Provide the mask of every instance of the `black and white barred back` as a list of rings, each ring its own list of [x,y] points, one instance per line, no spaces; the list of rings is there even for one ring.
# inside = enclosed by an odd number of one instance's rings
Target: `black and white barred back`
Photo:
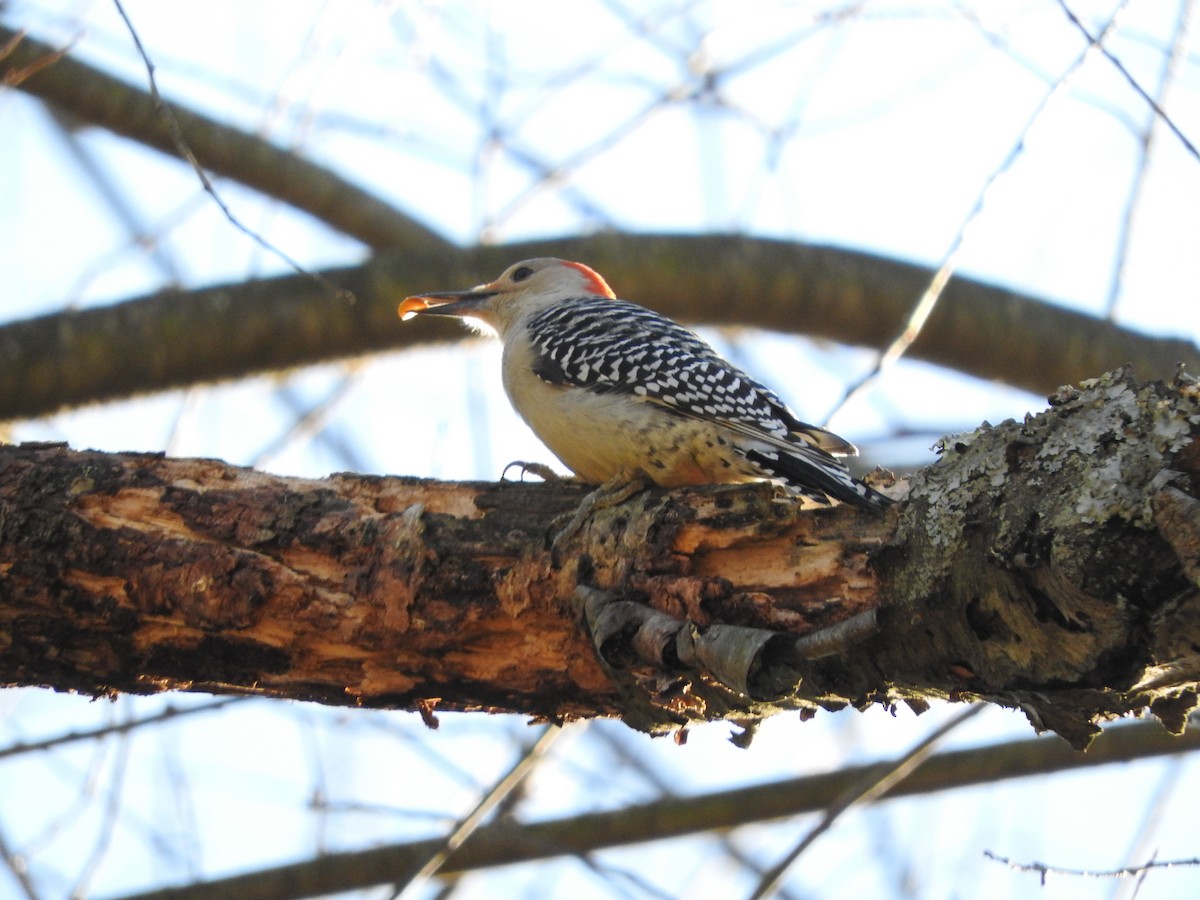
[[[584,297],[560,302],[532,316],[527,325],[529,338],[536,355],[533,372],[544,381],[601,393],[624,394],[653,403],[674,414],[714,423],[732,433],[732,448],[764,473],[762,477],[780,482],[794,492],[824,503],[834,500],[870,507],[885,506],[893,501],[854,479],[835,455],[854,455],[854,446],[830,432],[797,420],[775,393],[727,361],[693,333],[656,312],[629,302],[601,297]]]

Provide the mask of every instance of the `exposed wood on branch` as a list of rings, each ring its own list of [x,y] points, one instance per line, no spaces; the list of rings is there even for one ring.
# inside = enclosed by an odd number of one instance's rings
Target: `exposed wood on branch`
[[[560,534],[561,521],[587,494],[581,485],[457,484],[347,475],[316,481],[279,478],[214,462],[36,446],[0,448],[0,681],[98,693],[176,689],[255,693],[362,706],[510,710],[553,719],[618,715],[639,728],[657,730],[715,718],[751,719],[783,710],[953,697],[980,698],[1023,709],[1033,722],[1084,746],[1104,719],[1150,707],[1176,732],[1195,701],[1200,668],[1200,616],[1196,572],[1200,407],[1195,384],[1137,386],[1121,372],[1060,395],[1047,413],[949,441],[943,459],[914,479],[910,499],[883,517],[848,509],[802,510],[765,487],[649,490],[594,512],[574,534]]]

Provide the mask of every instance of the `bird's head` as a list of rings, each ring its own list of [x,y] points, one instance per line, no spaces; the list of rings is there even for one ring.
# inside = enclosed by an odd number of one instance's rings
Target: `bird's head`
[[[566,300],[597,296],[611,298],[615,295],[601,276],[584,264],[553,258],[537,258],[514,263],[496,280],[467,290],[425,293],[408,297],[400,304],[398,312],[403,321],[419,314],[453,316],[463,318],[480,328],[503,336],[514,324],[547,307]]]

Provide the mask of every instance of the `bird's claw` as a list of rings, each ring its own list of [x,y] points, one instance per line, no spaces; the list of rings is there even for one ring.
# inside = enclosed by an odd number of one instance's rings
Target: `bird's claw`
[[[515,467],[519,469],[519,476],[517,480],[523,482],[526,474],[531,474],[540,478],[545,482],[558,482],[565,479],[546,464],[516,460],[505,466],[500,477],[500,481],[508,481],[508,472]]]
[[[649,487],[652,483],[648,476],[641,470],[625,469],[585,496],[569,519],[555,534],[552,541],[552,550],[556,557],[565,544],[577,535],[589,518],[601,510],[611,508],[620,504]],[[568,517],[565,515],[554,521],[552,528]]]

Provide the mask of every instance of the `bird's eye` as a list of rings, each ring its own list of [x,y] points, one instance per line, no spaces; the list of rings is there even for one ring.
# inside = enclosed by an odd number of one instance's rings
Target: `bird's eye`
[[[521,266],[513,272],[511,281],[516,282],[520,282],[525,280],[533,274],[533,269],[527,266]]]

